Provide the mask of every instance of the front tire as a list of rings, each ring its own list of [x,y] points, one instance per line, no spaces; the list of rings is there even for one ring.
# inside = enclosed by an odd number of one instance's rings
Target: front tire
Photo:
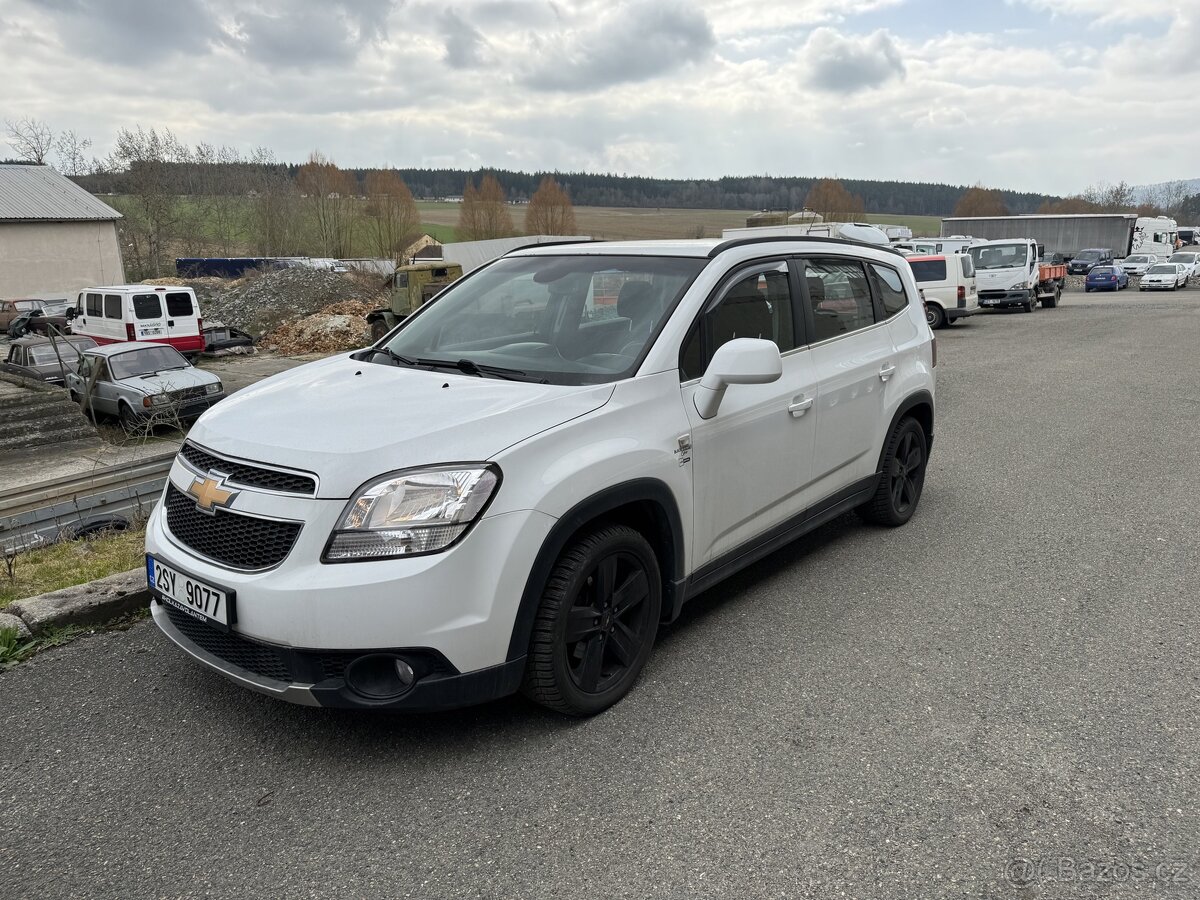
[[[646,539],[634,529],[621,525],[603,526],[574,542],[563,552],[550,575],[535,618],[522,689],[532,701],[568,716],[593,716],[620,700],[632,687],[651,652],[661,613],[662,586],[657,557]]]
[[[927,462],[928,443],[923,427],[915,418],[907,417],[899,422],[888,441],[883,458],[879,482],[875,495],[856,510],[861,518],[868,523],[894,527],[905,524],[914,514],[922,492]]]
[[[140,433],[143,429],[143,423],[134,413],[131,407],[127,404],[123,402],[119,404],[118,417],[119,423],[126,435],[134,435]]]

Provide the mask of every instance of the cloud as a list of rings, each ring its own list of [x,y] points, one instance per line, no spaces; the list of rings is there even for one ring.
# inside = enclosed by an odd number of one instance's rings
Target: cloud
[[[852,93],[871,87],[877,87],[893,78],[904,78],[905,64],[891,36],[885,30],[878,30],[867,36],[846,36],[829,27],[820,27],[813,31],[799,53],[809,84],[819,89],[833,93]]]
[[[137,67],[175,54],[205,52],[223,36],[213,11],[201,0],[44,0],[30,0],[30,6],[47,14],[57,25],[57,31],[62,43],[76,53],[93,58],[108,60],[111,64]]]
[[[265,8],[260,6],[236,12],[229,41],[250,59],[269,67],[298,68],[347,63],[358,57],[365,47],[385,36],[387,16],[393,5],[392,0],[370,0],[331,2],[323,0],[292,0]]]
[[[717,41],[702,10],[675,0],[638,0],[622,6],[611,6],[587,27],[574,29],[536,41],[537,61],[521,78],[522,83],[540,90],[595,90],[622,83],[644,81],[707,58]]]
[[[474,68],[483,65],[486,61],[488,43],[481,32],[470,25],[453,9],[445,9],[439,17],[439,29],[445,41],[445,53],[443,58],[447,64],[456,69]]]

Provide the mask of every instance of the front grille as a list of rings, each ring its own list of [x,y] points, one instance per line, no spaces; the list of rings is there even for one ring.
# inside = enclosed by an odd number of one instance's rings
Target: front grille
[[[289,662],[290,655],[278,648],[251,641],[236,634],[219,631],[179,610],[169,605],[163,604],[171,623],[188,639],[202,649],[223,660],[260,676],[290,683],[296,680]]]
[[[179,543],[218,563],[242,570],[257,570],[269,568],[282,562],[293,547],[302,527],[300,523],[272,521],[221,510],[211,515],[197,509],[194,499],[168,484],[166,498],[166,520],[169,530]]]
[[[216,470],[227,475],[229,481],[248,487],[287,493],[313,495],[316,491],[316,480],[311,476],[268,469],[250,464],[227,461],[204,451],[190,443],[185,443],[180,450],[180,456],[201,472]]]
[[[177,402],[199,398],[205,396],[205,389],[202,385],[195,387],[191,387],[169,392],[168,396],[173,402]]]

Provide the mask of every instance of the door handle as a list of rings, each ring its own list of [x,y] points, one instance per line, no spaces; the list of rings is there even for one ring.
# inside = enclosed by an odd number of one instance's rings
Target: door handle
[[[885,363],[879,373],[880,380],[886,383],[894,373],[896,370],[896,365],[891,363]]]
[[[794,401],[789,405],[788,410],[792,417],[797,418],[803,416],[813,405],[814,401],[811,397],[806,399],[798,399]]]
[[[175,325],[174,321],[172,320],[168,320],[167,322],[167,326],[170,327],[174,327]]]

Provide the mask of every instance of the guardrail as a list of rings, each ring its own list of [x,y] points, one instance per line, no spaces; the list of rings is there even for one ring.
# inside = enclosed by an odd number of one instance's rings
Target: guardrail
[[[11,553],[76,535],[118,517],[130,522],[148,517],[161,492],[175,455],[174,451],[131,462],[99,467],[87,472],[0,491],[0,552]]]

